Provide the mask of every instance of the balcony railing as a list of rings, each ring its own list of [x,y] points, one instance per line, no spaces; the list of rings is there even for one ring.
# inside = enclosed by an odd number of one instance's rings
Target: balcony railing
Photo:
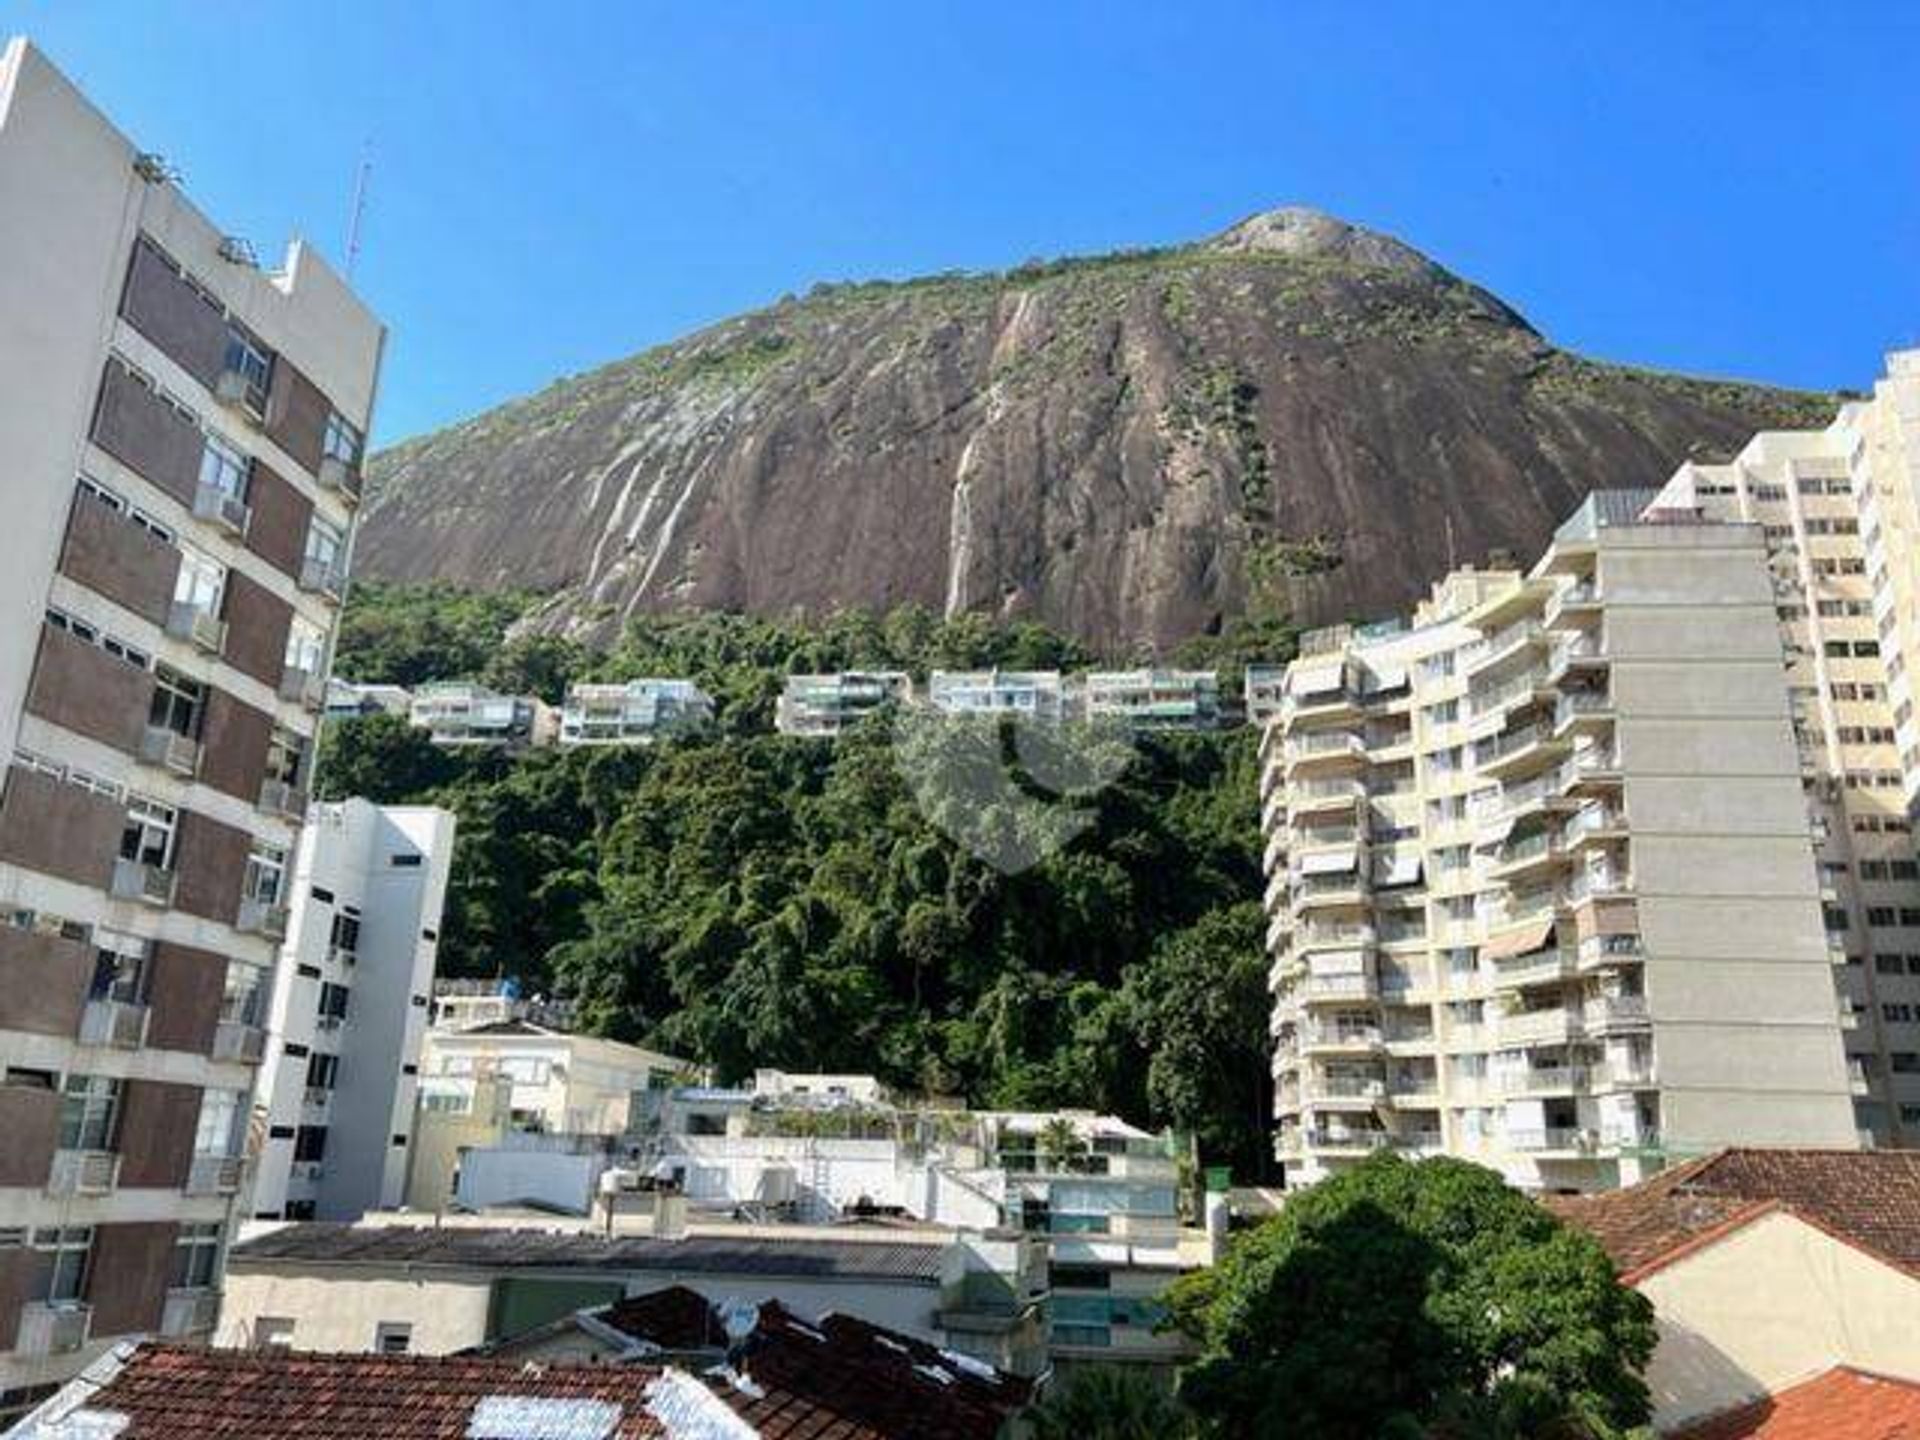
[[[105,1150],[59,1149],[54,1153],[46,1189],[49,1195],[62,1196],[101,1195],[110,1193],[116,1185],[120,1158],[117,1153]]]
[[[236,1021],[222,1021],[217,1024],[213,1043],[212,1058],[218,1061],[258,1062],[264,1053],[266,1034],[260,1027]]]
[[[197,604],[175,601],[170,608],[166,629],[169,635],[188,641],[207,653],[218,654],[224,650],[227,625],[205,607]]]
[[[21,1307],[15,1346],[16,1352],[22,1356],[35,1357],[70,1353],[83,1347],[89,1339],[92,1311],[90,1306],[77,1302],[31,1302]]]
[[[144,1044],[150,1013],[149,1006],[137,1003],[101,998],[89,1000],[82,1014],[79,1037],[82,1044],[130,1049],[137,1049]]]
[[[1385,1095],[1384,1081],[1376,1077],[1326,1075],[1311,1077],[1303,1086],[1304,1094],[1310,1099],[1336,1098],[1341,1099],[1375,1099]]]
[[[213,1330],[217,1322],[221,1298],[218,1291],[200,1288],[170,1290],[165,1299],[160,1329],[163,1336],[174,1338],[206,1334]]]
[[[209,521],[240,539],[246,535],[250,521],[250,510],[244,501],[213,485],[201,484],[197,487],[192,509],[195,517]]]
[[[1579,1127],[1547,1127],[1508,1130],[1507,1141],[1514,1150],[1526,1152],[1551,1151],[1567,1151],[1590,1152],[1598,1148],[1599,1138],[1595,1130]]]
[[[1393,1143],[1393,1137],[1383,1130],[1331,1128],[1307,1132],[1307,1143],[1315,1148],[1327,1150],[1348,1150],[1369,1151],[1387,1148]]]
[[[303,788],[275,779],[266,779],[262,783],[257,803],[260,809],[271,814],[276,814],[297,820],[304,818],[306,803],[306,792]]]
[[[195,740],[164,726],[148,725],[143,732],[139,754],[143,763],[166,769],[184,777],[192,777],[197,773],[202,748]]]
[[[1301,1044],[1310,1047],[1372,1047],[1382,1044],[1382,1035],[1378,1027],[1341,1025],[1307,1024],[1300,1027]]]
[[[113,898],[133,900],[161,907],[170,906],[173,897],[175,877],[171,870],[139,861],[119,858],[115,862],[109,886]]]
[[[241,1157],[196,1154],[192,1159],[185,1189],[188,1195],[227,1195],[237,1191],[242,1177],[243,1161]]]
[[[324,456],[317,471],[317,478],[322,488],[335,492],[351,500],[357,501],[361,495],[362,481],[358,468],[335,456]]]
[[[325,687],[321,676],[311,671],[289,666],[284,669],[278,690],[280,698],[294,702],[311,711],[316,711],[324,707]]]
[[[234,927],[243,932],[257,934],[273,940],[285,939],[288,921],[287,907],[251,898],[242,898]]]
[[[301,589],[338,600],[343,596],[346,583],[346,572],[336,564],[322,560],[310,559],[303,562],[298,583]]]

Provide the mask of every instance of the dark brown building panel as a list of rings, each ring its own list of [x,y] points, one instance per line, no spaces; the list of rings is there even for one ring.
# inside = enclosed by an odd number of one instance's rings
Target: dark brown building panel
[[[228,328],[224,312],[212,299],[188,283],[173,262],[143,237],[135,245],[121,307],[123,316],[149,340],[205,386],[212,388],[224,365]]]
[[[292,606],[236,569],[228,574],[225,616],[227,627],[225,658],[240,670],[276,690],[283,675]]]
[[[27,712],[132,755],[138,754],[151,707],[154,685],[152,675],[65,631],[44,624],[26,704]]]
[[[179,552],[152,532],[82,490],[74,497],[60,563],[62,573],[131,611],[163,626],[168,618],[179,565]]]
[[[86,1296],[93,1309],[91,1333],[95,1339],[160,1328],[178,1231],[174,1221],[105,1224],[96,1229]]]
[[[253,463],[248,499],[252,511],[246,539],[247,547],[276,569],[297,580],[300,575],[313,505],[309,499],[283,478],[257,460]]]
[[[264,774],[273,721],[269,715],[215,687],[209,689],[202,731],[203,758],[198,776],[204,783],[252,804],[257,802]]]
[[[128,1080],[123,1087],[118,1146],[121,1156],[118,1184],[121,1189],[143,1188],[176,1189],[184,1186],[189,1176],[201,1097],[198,1086],[148,1080]]]
[[[155,946],[149,996],[150,1013],[146,1043],[151,1048],[210,1054],[224,996],[228,960],[220,954],[163,941]]]
[[[195,811],[182,810],[178,818],[175,903],[176,909],[221,923],[231,924],[236,920],[251,840],[247,832]]]
[[[205,444],[197,423],[167,402],[117,360],[107,360],[92,437],[103,450],[190,507],[195,497]]]
[[[32,1293],[35,1266],[32,1253],[25,1245],[0,1248],[0,1353],[12,1349],[17,1340],[20,1311]]]
[[[60,1101],[56,1091],[32,1086],[0,1084],[0,1135],[6,1138],[0,1145],[0,1187],[41,1187],[48,1181],[58,1134]]]
[[[311,473],[318,472],[326,426],[333,408],[325,394],[282,356],[275,362],[265,428],[269,436],[297,463]]]
[[[91,984],[95,959],[91,947],[83,941],[8,926],[0,928],[0,1031],[19,1031],[72,1038],[76,1036]]]
[[[46,774],[16,765],[7,771],[4,798],[0,798],[0,860],[82,884],[105,887],[110,881],[125,820],[123,804]]]

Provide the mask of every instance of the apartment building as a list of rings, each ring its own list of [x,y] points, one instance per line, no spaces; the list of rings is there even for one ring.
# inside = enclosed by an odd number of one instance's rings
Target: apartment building
[[[1920,487],[1920,351],[1895,354],[1871,398],[1847,405],[1825,431],[1760,433],[1728,465],[1683,465],[1660,495],[1661,505],[1762,527],[1809,809],[1813,816],[1825,914],[1841,995],[1858,1019],[1846,1038],[1860,1124],[1882,1144],[1920,1145],[1920,865],[1912,835],[1920,776],[1920,728],[1913,709],[1914,666],[1920,663],[1920,571],[1915,496]]]
[[[914,697],[910,676],[899,671],[851,671],[819,674],[787,675],[776,708],[776,729],[783,734],[831,738],[884,706],[910,703]]]
[[[1763,535],[1755,525],[1717,523],[1644,492],[1599,492],[1566,523],[1530,573],[1456,571],[1404,627],[1310,635],[1288,671],[1280,714],[1261,737],[1279,1151],[1291,1179],[1314,1180],[1379,1147],[1470,1156],[1533,1188],[1582,1191],[1634,1181],[1667,1161],[1731,1144],[1858,1145],[1842,1038],[1856,1023],[1836,999]]]
[[[622,683],[577,683],[569,686],[560,715],[559,742],[564,746],[642,744],[665,738],[696,733],[712,725],[715,701],[693,681],[681,679],[641,678]]]
[[[312,808],[294,866],[290,929],[275,976],[268,1044],[255,1107],[264,1128],[248,1207],[257,1218],[345,1220],[402,1203],[412,1141],[420,1054],[428,1019],[439,932],[457,817],[433,806],[384,807],[360,798]]]
[[[994,670],[979,671],[932,671],[928,679],[927,701],[934,710],[950,714],[1003,716],[1046,721],[1060,721],[1065,710],[1065,692],[1059,671],[1022,672]]]
[[[1220,728],[1222,715],[1217,673],[1210,671],[1147,669],[1087,673],[1080,681],[1080,709],[1085,719],[1117,721],[1136,731],[1175,730],[1208,730]]]
[[[500,694],[470,681],[434,681],[414,688],[409,708],[410,724],[427,731],[433,744],[449,747],[492,747],[515,748],[548,744],[557,732],[557,719],[552,708],[533,696]]]
[[[405,719],[410,715],[413,698],[412,693],[403,686],[352,682],[330,676],[326,682],[323,715],[328,720],[362,718],[377,714],[389,714]]]
[[[213,1322],[221,1252],[243,1179],[248,1097],[262,1052],[271,967],[287,922],[287,885],[360,483],[359,462],[384,338],[380,324],[311,250],[296,242],[273,272],[185,200],[164,160],[130,143],[24,39],[0,50],[0,445],[9,515],[0,535],[0,589],[15,623],[0,630],[0,908],[0,1339],[0,1417],[76,1371],[123,1334],[200,1334]]]

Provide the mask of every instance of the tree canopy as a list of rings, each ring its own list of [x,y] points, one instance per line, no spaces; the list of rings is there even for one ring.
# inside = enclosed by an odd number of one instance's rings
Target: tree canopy
[[[1202,1354],[1182,1374],[1181,1397],[1215,1434],[1294,1440],[1374,1440],[1383,1436],[1441,1436],[1456,1440],[1552,1440],[1556,1437],[1615,1437],[1635,1433],[1650,1417],[1649,1393],[1640,1377],[1656,1341],[1650,1302],[1619,1282],[1604,1249],[1481,1166],[1443,1157],[1420,1162],[1380,1153],[1351,1170],[1291,1196],[1279,1215],[1234,1242],[1219,1266],[1183,1277],[1167,1296],[1176,1323],[1199,1342]]]

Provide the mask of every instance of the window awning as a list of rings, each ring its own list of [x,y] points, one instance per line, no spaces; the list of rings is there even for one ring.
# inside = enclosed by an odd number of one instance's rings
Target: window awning
[[[1545,948],[1552,938],[1554,929],[1554,920],[1549,916],[1509,930],[1495,936],[1480,947],[1480,958],[1487,960],[1495,960],[1517,956]]]
[[[1402,851],[1390,854],[1376,867],[1375,884],[1383,886],[1404,886],[1419,883],[1422,871],[1422,859],[1419,853]]]
[[[1379,662],[1370,666],[1370,691],[1390,691],[1404,687],[1408,682],[1408,668],[1404,663],[1388,662]]]
[[[1358,861],[1357,849],[1349,847],[1342,849],[1308,853],[1300,858],[1299,867],[1302,875],[1320,875],[1350,872],[1356,869]]]
[[[1322,694],[1342,689],[1345,677],[1345,658],[1341,656],[1322,660],[1294,663],[1289,672],[1288,691],[1295,696]]]

